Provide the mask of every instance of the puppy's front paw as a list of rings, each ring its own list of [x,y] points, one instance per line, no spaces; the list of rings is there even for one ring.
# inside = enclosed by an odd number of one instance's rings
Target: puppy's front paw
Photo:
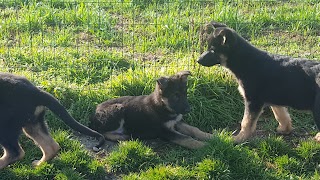
[[[43,162],[39,160],[35,160],[32,162],[32,166],[35,167],[39,166],[39,165]]]
[[[212,139],[215,135],[214,134],[206,133],[207,140],[208,140]]]
[[[176,141],[172,141],[175,143],[187,148],[192,149],[198,149],[203,147],[207,144],[201,141],[200,141],[190,138],[187,139],[180,140]]]
[[[197,149],[201,148],[205,146],[205,143],[200,141],[192,141],[194,142],[190,142],[190,149]]]
[[[0,170],[4,168],[9,165],[9,162],[8,161],[4,159],[0,159]]]
[[[320,143],[320,132],[319,133],[318,132],[314,138],[315,140],[316,141]]]
[[[247,140],[250,136],[250,134],[243,131],[240,131],[238,135],[234,136],[233,137],[234,142],[237,144],[239,144]]]
[[[293,127],[292,127],[291,123],[284,126],[285,125],[279,125],[276,130],[278,134],[287,135],[288,135],[293,131]]]

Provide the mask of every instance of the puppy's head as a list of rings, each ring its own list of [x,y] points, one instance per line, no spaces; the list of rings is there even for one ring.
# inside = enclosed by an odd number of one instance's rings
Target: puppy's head
[[[206,36],[207,44],[207,50],[201,54],[201,55],[197,62],[202,65],[205,66],[212,66],[218,64],[220,64],[226,66],[228,61],[229,56],[232,52],[237,39],[234,30],[231,29],[227,27],[223,24],[214,22],[211,22],[211,23],[207,25],[206,29],[208,36]]]
[[[172,113],[177,114],[185,114],[189,112],[190,112],[190,107],[187,98],[187,78],[190,74],[191,75],[190,71],[181,71],[174,75],[169,77],[162,77],[157,80],[156,92],[158,92],[157,95],[158,97],[166,108]]]

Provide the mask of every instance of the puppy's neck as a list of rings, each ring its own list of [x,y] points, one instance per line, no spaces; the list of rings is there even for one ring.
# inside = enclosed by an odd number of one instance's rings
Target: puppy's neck
[[[177,116],[178,115],[174,112],[170,111],[164,103],[163,100],[160,88],[157,85],[154,91],[154,92],[149,95],[151,102],[157,111],[173,117]]]
[[[156,106],[161,106],[162,104],[162,100],[161,91],[159,87],[157,86],[159,85],[157,85],[154,91],[154,92],[151,93],[150,96],[152,100]]]
[[[238,79],[242,79],[244,75],[245,76],[249,76],[251,77],[255,75],[250,73],[253,73],[251,72],[259,71],[257,64],[262,64],[270,60],[270,56],[264,51],[258,49],[252,45],[244,39],[242,37],[238,36],[237,44],[237,48],[233,48],[231,53],[230,53],[224,57],[220,57],[221,59],[225,59],[225,64],[221,63],[221,65],[225,67],[231,71],[234,76]]]

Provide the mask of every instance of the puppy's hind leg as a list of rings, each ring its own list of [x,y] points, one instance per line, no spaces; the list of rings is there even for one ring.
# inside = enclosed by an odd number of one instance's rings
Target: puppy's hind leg
[[[121,119],[120,124],[118,128],[119,129],[113,130],[115,131],[110,131],[103,133],[103,134],[105,138],[110,140],[113,141],[120,141],[129,140],[130,136],[125,134],[123,124],[124,126],[124,119]]]
[[[114,131],[109,131],[111,132],[106,132],[102,135],[104,135],[106,139],[113,141],[122,141],[129,140],[130,138],[130,136],[128,135],[126,135],[122,133],[118,133]]]
[[[286,107],[276,106],[271,106],[271,108],[277,121],[279,122],[279,126],[277,128],[277,132],[280,134],[290,134],[292,131],[293,130],[292,125],[292,121]]]
[[[2,157],[0,159],[0,170],[13,163],[23,158],[25,154],[25,153],[21,147],[18,142],[18,136],[16,137],[13,138],[15,139],[11,139],[11,137],[6,137],[8,140],[9,141],[1,142],[1,144],[3,147],[4,153]]]
[[[3,150],[3,154],[1,158],[0,159],[0,169],[2,169],[9,165],[23,158],[25,154],[25,153],[21,147],[18,142],[20,134],[21,134],[21,125],[16,122],[20,121],[12,118],[19,118],[17,117],[13,117],[10,115],[6,114],[6,111],[10,111],[10,110],[3,108],[1,108],[1,120],[2,122],[0,126],[0,145],[2,146]]]
[[[41,150],[43,154],[42,158],[40,160],[36,160],[31,163],[35,166],[37,166],[44,162],[49,160],[56,156],[60,148],[60,147],[57,142],[53,139],[48,131],[48,130],[47,126],[44,121],[44,116],[45,112],[44,109],[40,110],[38,108],[40,107],[38,107],[35,113],[34,120],[30,123],[23,127],[23,130],[26,135],[30,138],[38,145]]]

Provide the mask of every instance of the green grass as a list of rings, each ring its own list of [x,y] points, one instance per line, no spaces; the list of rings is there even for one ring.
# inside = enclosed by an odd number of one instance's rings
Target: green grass
[[[37,168],[30,166],[33,160],[41,157],[41,152],[30,140],[23,136],[20,141],[26,152],[25,158],[0,172],[0,179],[102,179],[107,176],[113,176],[125,179],[319,179],[320,145],[312,141],[312,136],[317,132],[310,113],[301,112],[290,109],[296,134],[288,137],[276,136],[275,129],[277,124],[268,108],[259,121],[258,129],[265,131],[263,135],[253,139],[248,143],[234,145],[229,136],[237,126],[243,116],[243,106],[242,99],[237,90],[237,85],[229,72],[221,67],[204,68],[195,63],[201,52],[201,31],[204,24],[212,20],[220,21],[229,25],[256,46],[269,52],[320,60],[319,32],[320,24],[320,2],[315,0],[278,1],[274,0],[229,1],[157,0],[124,0],[120,1],[108,0],[0,0],[0,67],[1,71],[24,75],[37,85],[56,96],[74,117],[84,124],[88,124],[88,119],[96,105],[108,99],[125,95],[134,95],[149,94],[153,89],[157,78],[164,75],[170,75],[182,70],[190,70],[193,75],[189,79],[188,97],[193,111],[184,117],[187,122],[206,131],[217,131],[219,135],[213,139],[202,149],[193,151],[169,144],[158,147],[149,146],[142,141],[135,140],[124,143],[107,153],[106,157],[97,158],[88,152],[73,137],[70,129],[49,112],[47,117],[51,132],[62,148],[57,157],[51,161]]]
[[[132,140],[132,141],[125,142],[121,142],[118,147],[115,151],[110,153],[110,155],[106,159],[106,163],[108,167],[109,171],[115,172],[126,173],[133,171],[137,171],[142,170],[147,168],[145,167],[150,167],[158,161],[159,161],[159,158],[154,151],[150,148],[144,145],[140,142],[136,140]]]

